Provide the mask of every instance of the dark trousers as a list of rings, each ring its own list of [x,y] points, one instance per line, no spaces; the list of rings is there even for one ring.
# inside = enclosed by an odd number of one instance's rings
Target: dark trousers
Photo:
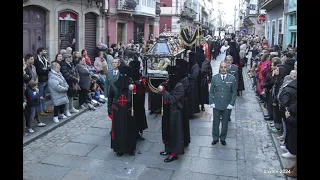
[[[274,106],[273,107],[273,118],[275,126],[275,128],[280,129],[282,128],[282,115],[278,105]]]
[[[27,105],[26,108],[25,116],[26,120],[26,127],[29,128],[27,129],[32,128],[32,122],[35,118],[39,124],[40,122],[38,115],[38,109],[37,105],[36,107],[31,107]]]
[[[83,103],[88,103],[88,90],[84,89],[81,89],[79,93],[79,105],[83,105]]]
[[[65,104],[58,106],[54,106],[54,117],[56,117],[60,114],[63,114],[65,109]]]
[[[227,110],[220,110],[213,108],[213,119],[212,136],[214,141],[217,140],[225,140],[227,136],[228,125],[228,121],[230,117],[231,113],[231,110],[225,109]],[[219,130],[220,120],[221,122],[222,124],[221,132],[219,134]],[[222,120],[219,119],[222,115]]]
[[[272,101],[273,103],[272,95],[273,94],[269,93],[267,95],[267,109],[269,117],[273,118],[273,110]]]

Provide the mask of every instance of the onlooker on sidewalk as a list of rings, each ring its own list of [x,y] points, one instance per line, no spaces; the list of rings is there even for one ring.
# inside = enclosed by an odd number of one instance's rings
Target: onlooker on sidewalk
[[[39,120],[39,116],[36,114],[38,113],[39,99],[43,99],[43,98],[39,93],[38,85],[37,84],[34,80],[30,80],[26,89],[25,94],[27,101],[26,111],[28,116],[26,120],[27,128],[30,133],[33,133],[34,131],[32,128],[32,122],[35,118],[37,120],[38,124],[38,126],[46,126]]]
[[[34,80],[37,84],[38,82],[38,76],[36,71],[36,67],[34,65],[34,58],[31,54],[27,54],[25,57],[26,65],[27,65],[25,71],[28,76],[28,77],[29,78],[25,79],[25,83],[27,83],[31,80]]]
[[[285,121],[286,125],[287,133],[285,140],[285,147],[281,145],[281,149],[282,149],[288,152],[282,154],[282,157],[287,158],[296,158],[297,152],[297,80],[292,80],[283,90],[279,97],[279,101],[284,106],[286,110],[285,115]],[[297,177],[297,163],[292,167],[288,169],[292,170],[288,173],[286,173],[287,176],[292,177]]]
[[[86,63],[89,67],[92,66],[92,63],[90,58],[87,54],[86,48],[85,50],[84,48],[81,52],[83,58],[85,58]]]
[[[49,113],[52,111],[47,110],[46,107],[46,100],[45,102],[47,84],[48,74],[49,69],[50,71],[50,66],[49,62],[45,57],[47,53],[45,49],[41,47],[37,49],[37,53],[38,55],[36,58],[34,63],[35,63],[36,70],[39,80],[38,78],[39,84],[39,92],[41,97],[42,95],[43,99],[40,99],[39,112],[40,115],[44,116],[48,115],[45,113]]]
[[[50,92],[51,100],[54,106],[54,116],[53,121],[56,123],[60,122],[58,118],[64,119],[67,118],[64,114],[65,109],[65,105],[68,104],[69,100],[68,99],[67,92],[69,88],[69,86],[62,74],[61,75],[60,69],[61,67],[59,63],[55,62],[53,62],[51,67],[51,71],[49,72],[48,79],[48,87]]]
[[[282,67],[278,65],[274,71],[274,78],[275,76],[274,84],[272,88],[272,96],[273,102],[272,100],[273,110],[273,118],[275,127],[270,129],[271,132],[277,133],[281,132],[282,126],[282,115],[279,108],[279,103],[277,97],[278,94],[281,86],[283,83],[284,78],[286,74],[285,73],[285,68]]]
[[[272,60],[270,71],[267,75],[263,86],[266,97],[266,101],[267,105],[266,105],[268,113],[268,114],[264,119],[268,121],[272,121],[273,119],[273,113],[272,98],[273,100],[272,93],[272,88],[274,84],[275,79],[274,75],[274,71],[278,64],[281,64],[281,62],[280,58],[276,57],[275,56]],[[272,127],[272,125],[274,123],[270,123]]]
[[[83,105],[86,105],[91,109],[95,110],[95,107],[90,104],[88,95],[91,83],[90,72],[86,65],[86,61],[85,58],[81,58],[83,59],[76,65],[76,68],[79,74],[80,78],[80,80],[79,85],[81,89],[79,93],[79,104],[81,108],[82,108],[86,107]]]
[[[55,60],[51,63],[55,62],[59,64],[60,64],[63,59],[63,58],[62,54],[60,54],[58,53],[55,58]]]
[[[70,112],[71,113],[77,113],[80,111],[76,109],[75,109],[73,105],[73,99],[74,97],[80,89],[79,84],[78,86],[79,80],[79,76],[78,72],[72,62],[73,60],[71,54],[65,54],[64,57],[64,61],[61,62],[61,72],[63,76],[66,80],[69,86],[68,93],[69,102],[66,106],[65,113],[66,116],[71,116]]]

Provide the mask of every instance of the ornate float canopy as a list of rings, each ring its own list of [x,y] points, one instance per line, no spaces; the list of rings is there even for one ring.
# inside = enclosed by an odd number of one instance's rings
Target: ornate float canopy
[[[158,57],[162,58],[167,57],[174,57],[180,54],[185,51],[184,47],[183,46],[178,39],[175,39],[171,37],[167,38],[160,37],[156,42],[149,50],[145,55],[148,56]]]

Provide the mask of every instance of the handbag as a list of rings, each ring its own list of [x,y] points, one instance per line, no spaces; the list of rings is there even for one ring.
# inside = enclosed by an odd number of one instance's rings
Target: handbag
[[[80,86],[76,83],[72,83],[72,87],[70,88],[74,91],[78,91],[81,90]]]

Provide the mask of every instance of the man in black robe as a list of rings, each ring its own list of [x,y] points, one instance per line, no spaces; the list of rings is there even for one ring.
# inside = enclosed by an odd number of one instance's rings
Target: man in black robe
[[[141,140],[145,140],[146,139],[142,136],[143,134],[143,130],[147,129],[148,128],[144,103],[145,105],[145,96],[146,84],[145,86],[146,81],[142,76],[139,71],[140,67],[140,61],[132,61],[128,64],[132,69],[132,73],[131,77],[135,85],[134,104],[134,115],[136,119],[136,131],[137,131],[136,135],[137,139]]]
[[[133,156],[135,155],[136,143],[136,124],[135,117],[131,116],[132,100],[132,92],[129,88],[129,86],[132,82],[130,75],[131,71],[129,66],[119,66],[119,79],[112,84],[109,90],[108,99],[108,115],[112,121],[111,140],[111,148],[116,152],[118,157],[122,156],[124,153],[128,153]]]
[[[184,97],[184,89],[182,83],[180,82],[179,71],[177,66],[168,66],[169,78],[168,83],[162,83],[158,88],[160,93],[163,97],[163,104],[165,105],[162,120],[162,132],[163,142],[165,145],[165,151],[160,153],[160,155],[171,155],[164,160],[164,162],[170,162],[178,159],[178,155],[184,153],[184,144],[183,125],[182,112]]]
[[[184,142],[184,146],[187,147],[189,146],[190,140],[190,135],[189,114],[188,107],[189,89],[188,68],[188,62],[182,59],[177,59],[176,62],[177,66],[179,66],[179,74],[181,78],[181,82],[183,86],[184,90],[184,102],[182,111],[183,121],[183,126]]]
[[[198,86],[197,81],[199,73],[199,66],[197,62],[197,54],[194,52],[190,52],[189,55],[189,72],[188,77],[189,81],[189,85],[190,91],[189,89],[190,94],[188,103],[189,117],[191,118],[192,115],[200,112],[199,103]]]
[[[208,82],[209,78],[211,81],[212,73],[212,69],[211,64],[209,60],[203,57],[200,58],[202,58],[202,62],[200,67],[199,78],[199,90],[200,96],[199,96],[201,107],[201,111],[205,111],[204,104],[209,104],[209,85],[208,87],[209,80]]]

